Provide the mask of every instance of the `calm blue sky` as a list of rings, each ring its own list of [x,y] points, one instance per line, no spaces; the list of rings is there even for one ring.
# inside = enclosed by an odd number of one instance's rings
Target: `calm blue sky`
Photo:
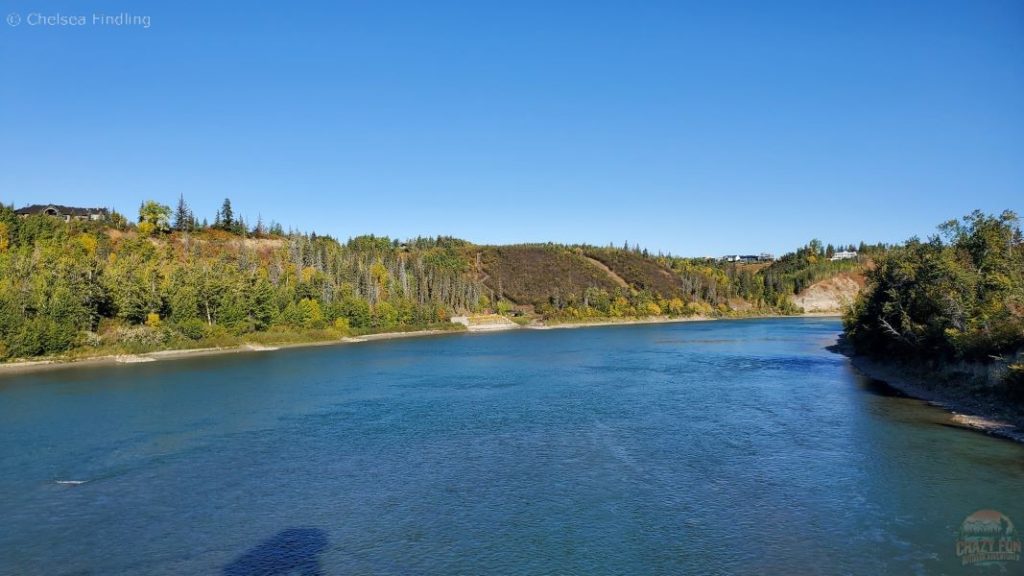
[[[937,223],[973,210],[1024,212],[1024,2],[984,0],[901,2],[570,2],[428,1],[292,2],[254,8],[247,2],[7,1],[0,4],[23,19],[17,27],[0,22],[0,202],[113,206],[133,216],[142,198],[173,204],[181,192],[200,215],[211,218],[225,195],[243,215],[343,237],[369,232],[401,237],[449,233],[481,243],[540,241],[634,244],[685,255],[788,250],[816,236],[826,242],[893,241],[931,233]],[[119,13],[151,16],[151,28],[88,25],[77,28],[28,25],[27,15]]]

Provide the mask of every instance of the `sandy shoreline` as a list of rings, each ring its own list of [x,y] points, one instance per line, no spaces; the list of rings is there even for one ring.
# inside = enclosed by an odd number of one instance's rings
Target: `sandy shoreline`
[[[465,331],[429,329],[428,330],[370,334],[333,340],[287,343],[276,345],[267,345],[248,343],[237,346],[163,350],[137,354],[128,354],[106,355],[73,359],[46,359],[7,363],[0,363],[0,377],[33,372],[77,367],[143,363],[157,361],[231,354],[270,352],[285,349],[351,344],[363,342],[449,334],[461,334]]]
[[[485,333],[520,329],[543,330],[674,323],[779,318],[824,317],[840,317],[835,313],[810,313],[798,315],[777,315],[751,316],[739,318],[689,317],[676,318],[664,317],[619,320],[537,324],[524,326],[512,325],[502,330],[442,330],[434,329],[414,331],[377,333],[331,340],[288,343],[277,345],[265,345],[248,343],[237,346],[163,350],[138,354],[123,354],[76,358],[50,358],[4,363],[0,363],[0,377],[40,371],[77,367],[143,363],[156,361],[230,354],[268,352],[283,349],[304,347],[327,346],[449,334]]]

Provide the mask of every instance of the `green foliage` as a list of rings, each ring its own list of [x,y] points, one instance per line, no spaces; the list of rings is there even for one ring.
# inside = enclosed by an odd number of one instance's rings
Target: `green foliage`
[[[75,343],[77,335],[74,326],[68,323],[63,323],[48,316],[38,316],[26,320],[18,325],[13,331],[8,332],[4,340],[4,353],[9,357],[30,357],[55,352],[62,352],[71,348]]]
[[[0,206],[0,359],[75,352],[76,347],[146,349],[164,346],[218,345],[248,338],[336,337],[342,334],[430,326],[446,321],[454,314],[494,310],[510,315],[526,308],[548,317],[572,319],[730,314],[733,301],[744,298],[771,312],[792,310],[788,297],[798,283],[836,269],[817,260],[820,246],[766,269],[771,273],[704,260],[653,256],[642,250],[544,244],[480,248],[460,239],[443,236],[400,241],[386,237],[359,236],[342,243],[324,235],[287,233],[276,223],[254,240],[226,198],[212,228],[198,222],[181,196],[174,214],[174,232],[169,229],[171,209],[151,200],[141,205],[137,230],[113,216],[108,222],[67,222],[40,215],[18,218],[9,207]],[[998,290],[1013,284],[1004,271],[990,274],[985,289]],[[965,250],[985,250],[972,244]]]
[[[150,237],[150,232],[165,229],[170,211],[155,202],[144,203],[139,215],[143,223],[138,232],[92,222],[66,222],[44,216],[17,217],[9,207],[0,207],[0,360],[69,352],[82,345],[139,350],[201,342],[214,346],[243,335],[304,333],[316,338],[374,329],[402,329],[445,321],[454,311],[474,309],[486,289],[467,272],[469,265],[456,240],[441,238],[412,247],[402,246],[386,238],[364,237],[342,244],[326,236],[293,234],[250,241],[233,230],[201,229],[182,199],[175,217],[176,233]],[[225,201],[218,221],[235,229],[241,223]]]
[[[783,256],[762,271],[760,275],[763,279],[760,297],[767,301],[772,301],[774,296],[780,294],[786,295],[799,293],[816,282],[843,272],[858,270],[861,265],[857,259],[832,261],[829,248],[823,247],[820,241],[814,240],[792,253]],[[753,286],[753,293],[757,293],[757,287]]]
[[[436,268],[445,270],[451,273],[460,273],[466,271],[469,267],[469,263],[457,249],[450,247],[438,248],[427,251],[423,258],[424,264]]]
[[[318,301],[311,299],[305,298],[299,301],[297,308],[301,327],[306,328],[323,328],[325,325],[325,319]]]
[[[394,246],[392,240],[387,237],[379,237],[372,235],[365,235],[349,239],[347,246],[348,248],[355,251],[368,253],[389,252],[393,250]]]
[[[188,339],[196,341],[203,339],[206,335],[206,324],[197,318],[191,318],[178,323],[176,326],[178,332],[183,336]]]
[[[225,230],[232,231],[236,223],[230,199],[225,198],[216,219],[219,227]]]
[[[174,221],[173,225],[175,230],[181,232],[185,232],[195,230],[198,226],[195,218],[191,210],[185,200],[183,195],[180,195],[178,203],[174,213]]]
[[[148,200],[140,206],[138,219],[139,225],[139,231],[145,234],[149,234],[169,231],[170,227],[171,208],[170,207],[151,200]]]
[[[373,311],[372,318],[372,327],[379,329],[389,329],[397,326],[399,317],[398,312],[395,307],[390,303],[385,301],[379,303]]]
[[[346,318],[352,328],[362,329],[370,327],[371,323],[371,306],[366,300],[350,297],[343,300],[340,304],[338,317]]]
[[[258,331],[267,329],[274,321],[278,313],[273,285],[263,277],[252,283],[248,293],[249,301],[247,307],[253,329]]]
[[[943,361],[958,360],[986,361],[1005,354],[1011,354],[1024,347],[1024,247],[1016,214],[1008,211],[995,217],[977,211],[958,221],[948,222],[940,227],[941,234],[923,242],[914,238],[877,259],[877,267],[868,273],[868,285],[845,320],[846,335],[858,351],[871,355],[909,357]]]

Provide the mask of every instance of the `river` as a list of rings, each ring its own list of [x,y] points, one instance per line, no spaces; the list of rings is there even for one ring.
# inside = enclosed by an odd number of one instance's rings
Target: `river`
[[[955,546],[961,522],[978,509],[994,509],[1024,524],[1024,446],[952,426],[946,413],[858,375],[844,357],[827,351],[842,327],[836,319],[808,318],[703,322],[439,336],[111,366],[77,367],[0,377],[0,574],[543,574],[965,574]],[[1002,566],[1011,573],[1024,569],[1022,560]]]

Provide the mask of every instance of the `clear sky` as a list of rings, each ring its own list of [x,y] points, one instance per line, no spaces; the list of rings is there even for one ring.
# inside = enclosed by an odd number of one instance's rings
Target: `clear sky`
[[[250,2],[4,1],[0,38],[0,202],[113,206],[133,217],[142,198],[173,204],[181,192],[201,216],[210,218],[226,195],[239,213],[344,238],[366,232],[401,237],[448,234],[483,243],[545,241],[630,244],[687,255],[788,250],[816,236],[826,242],[893,241],[931,233],[937,223],[973,210],[1024,212],[1024,1],[811,2],[389,1],[284,2],[253,8]],[[125,11],[150,18],[150,26],[96,24],[92,16]],[[38,16],[84,16],[83,26],[41,24]]]

